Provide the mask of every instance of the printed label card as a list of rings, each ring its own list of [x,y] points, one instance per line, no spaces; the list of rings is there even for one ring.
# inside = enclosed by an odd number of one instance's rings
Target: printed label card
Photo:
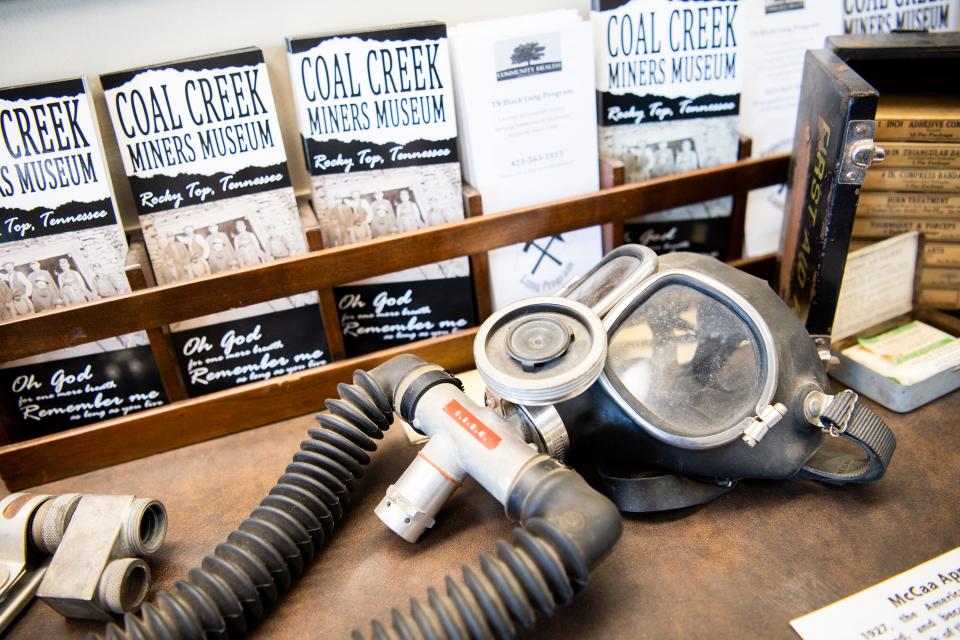
[[[450,30],[460,124],[460,138],[464,167],[469,182],[480,191],[487,214],[593,192],[599,188],[591,26],[572,9],[464,24]],[[493,306],[499,308],[525,297],[549,295],[593,267],[602,256],[600,228],[594,227],[497,249],[489,253]]]
[[[803,640],[888,640],[907,639],[940,640],[960,637],[960,548],[952,550],[880,583],[825,607],[791,621],[790,625]]]
[[[289,175],[268,74],[261,50],[252,48],[109,74],[101,77],[126,174],[132,187],[148,251],[159,285],[255,266],[308,251]],[[177,323],[170,328],[190,396],[194,396],[326,364],[329,357],[316,293],[304,293]]]

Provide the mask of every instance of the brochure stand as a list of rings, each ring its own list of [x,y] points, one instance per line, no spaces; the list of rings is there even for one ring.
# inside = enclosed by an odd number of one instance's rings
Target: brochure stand
[[[10,360],[138,330],[148,330],[168,394],[182,398],[182,379],[172,359],[170,340],[162,327],[173,322],[306,291],[321,291],[326,327],[336,323],[330,291],[340,284],[459,256],[472,256],[477,291],[485,291],[485,252],[495,248],[589,226],[621,223],[626,219],[668,208],[785,182],[790,158],[784,154],[761,159],[753,159],[639,183],[605,188],[595,193],[496,214],[476,215],[483,209],[481,196],[467,186],[464,193],[470,217],[465,220],[342,247],[319,250],[265,264],[170,285],[151,286],[126,294],[0,323],[0,353]],[[180,399],[164,406],[46,436],[0,447],[0,476],[11,491],[323,409],[322,401],[336,393],[336,384],[349,378],[355,369],[369,369],[399,353],[413,353],[453,371],[472,367],[473,328],[444,336],[401,345],[356,358],[336,361],[324,366],[189,399]],[[757,275],[769,274],[776,270],[776,255],[733,263]],[[481,321],[490,314],[489,299],[479,294],[477,301]],[[146,271],[132,277],[133,282],[149,284]],[[615,176],[616,166],[605,169]]]

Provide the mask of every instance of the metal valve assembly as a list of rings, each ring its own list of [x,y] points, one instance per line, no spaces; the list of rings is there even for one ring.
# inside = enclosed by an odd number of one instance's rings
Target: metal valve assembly
[[[35,595],[64,616],[108,621],[113,614],[122,614],[138,607],[149,592],[151,576],[149,567],[143,558],[156,553],[164,541],[167,529],[167,515],[164,506],[157,500],[132,496],[65,494],[57,496],[15,493],[0,501],[0,632],[4,629]]]

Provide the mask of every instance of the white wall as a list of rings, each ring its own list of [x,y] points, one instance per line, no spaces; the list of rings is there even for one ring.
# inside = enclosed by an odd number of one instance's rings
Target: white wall
[[[284,36],[339,31],[426,20],[442,20],[449,24],[559,8],[576,8],[586,17],[590,0],[355,0],[351,2],[329,0],[0,0],[0,87],[86,75],[90,78],[121,214],[128,226],[136,226],[136,213],[120,161],[98,79],[101,73],[253,45],[263,48],[278,107],[284,142],[295,189],[299,195],[310,191],[292,106],[283,42]]]

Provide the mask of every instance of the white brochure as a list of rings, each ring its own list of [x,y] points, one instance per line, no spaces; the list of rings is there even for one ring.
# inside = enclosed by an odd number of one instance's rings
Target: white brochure
[[[595,191],[599,188],[592,34],[591,25],[571,10],[460,25],[449,30],[459,117],[461,156],[467,180],[481,192],[485,213],[493,213]],[[551,294],[571,279],[588,271],[602,256],[600,228],[596,227],[522,243],[490,252],[490,274],[495,309],[525,297]]]
[[[752,157],[758,157],[792,151],[805,50],[822,48],[826,37],[840,32],[842,5],[835,0],[781,1],[741,3],[745,28],[741,50],[748,63],[743,65],[740,128],[742,133],[752,138]],[[747,208],[745,235],[745,255],[756,255],[778,250],[785,206],[786,185],[777,185],[749,192]]]

